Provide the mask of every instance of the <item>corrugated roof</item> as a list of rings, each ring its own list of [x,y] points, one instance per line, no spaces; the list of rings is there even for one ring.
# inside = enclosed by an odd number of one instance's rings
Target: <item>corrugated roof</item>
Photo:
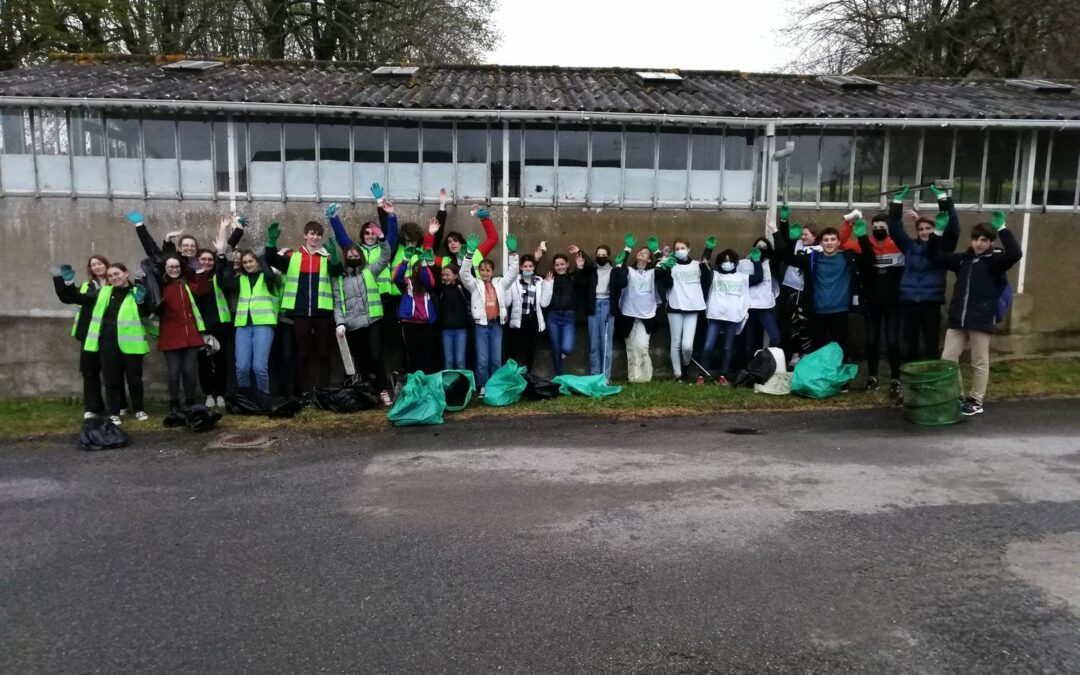
[[[875,77],[882,84],[874,90],[847,90],[810,76],[712,71],[676,70],[683,80],[663,83],[645,82],[635,73],[645,68],[573,68],[482,65],[462,66],[422,66],[413,77],[389,78],[371,75],[375,65],[344,62],[222,60],[225,66],[200,72],[168,70],[161,66],[182,57],[58,55],[47,63],[0,72],[0,96],[302,104],[370,108],[564,111],[764,118],[891,118],[1061,120],[1080,120],[1080,92],[1040,94],[1007,85],[1004,80],[960,80],[893,77]]]

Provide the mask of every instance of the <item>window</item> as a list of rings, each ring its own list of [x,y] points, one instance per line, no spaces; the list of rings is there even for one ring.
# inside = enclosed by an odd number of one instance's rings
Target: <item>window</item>
[[[588,197],[590,204],[605,205],[618,205],[621,194],[622,170],[622,129],[618,127],[593,127],[591,132],[592,160],[590,171],[591,188]]]
[[[692,131],[691,147],[690,201],[717,204],[720,198],[720,187],[722,164],[723,131],[718,130],[702,129]]]
[[[886,185],[881,190],[891,190],[903,185],[913,185],[917,183],[916,177],[921,131],[916,129],[892,129],[889,133],[889,162]]]
[[[688,154],[689,132],[684,128],[667,128],[661,130],[657,140],[658,144],[657,199],[659,203],[674,204],[684,204],[687,197],[688,175]]]
[[[415,201],[420,197],[419,132],[418,124],[414,122],[394,121],[387,124],[389,151],[388,175],[386,189],[388,195],[394,198]]]
[[[487,199],[488,194],[487,186],[488,182],[487,170],[488,162],[488,130],[486,124],[457,124],[457,135],[456,194],[454,198],[465,200]],[[500,161],[502,153],[501,127],[500,130],[498,144],[492,146],[492,154],[498,153]]]
[[[135,117],[116,117],[106,116],[108,169],[113,194],[143,197],[143,181],[139,119]]]
[[[146,193],[152,196],[175,197],[178,193],[178,175],[175,119],[166,117],[151,117],[143,119],[143,139],[145,151]]]
[[[529,125],[524,128],[525,150],[522,180],[524,197],[527,203],[553,204],[554,186],[554,127],[550,125]]]
[[[786,161],[787,167],[782,159],[779,168],[779,181],[780,193],[778,197],[789,202],[818,202],[818,167],[821,130],[790,130],[784,135],[778,129],[776,145],[777,150],[783,150],[788,140],[794,142],[794,152]]]
[[[861,130],[857,133],[853,193],[853,201],[865,203],[880,203],[881,197],[879,193],[885,190],[881,184],[881,180],[884,158],[885,134],[884,130]]]
[[[0,170],[3,180],[3,187],[6,192],[36,192],[33,150],[33,140],[30,133],[29,112],[21,109],[5,109],[0,114],[0,121],[3,131],[3,155],[0,155]]]
[[[732,130],[728,129],[724,139],[724,152],[723,191],[722,198],[724,202],[747,203],[752,202],[753,192],[756,143],[755,130]]]
[[[559,201],[584,203],[588,190],[588,127],[583,125],[560,125],[558,132],[559,145],[558,158],[558,173]]]
[[[1053,145],[1051,150],[1049,180],[1047,184],[1047,197],[1046,204],[1051,205],[1075,205],[1077,180],[1080,157],[1080,131],[1067,130],[1069,131],[1056,131],[1053,136]],[[1042,195],[1036,195],[1040,200]]]
[[[953,197],[956,203],[975,204],[980,202],[980,192],[982,181],[983,155],[985,135],[983,131],[971,129],[958,129],[956,137],[956,142]]]
[[[452,189],[454,172],[453,161],[453,130],[451,124],[424,123],[422,131],[423,139],[423,148],[422,179],[423,197],[429,199],[437,199],[440,188],[445,188],[449,193]]]
[[[952,178],[951,166],[955,131],[951,129],[928,129],[924,131],[922,159],[923,163],[920,182],[928,182]],[[932,194],[923,195],[920,191],[916,196],[917,203],[934,204],[935,200]],[[959,201],[959,194],[954,190],[951,194]]]
[[[854,139],[852,131],[838,130],[823,130],[821,144],[820,199],[822,203],[848,203],[850,198],[850,165]]]
[[[987,204],[1001,205],[1017,203],[1019,186],[1018,173],[1020,132],[1011,130],[993,129],[988,131],[989,137],[983,202]]]
[[[624,203],[651,204],[653,200],[655,173],[656,132],[650,127],[626,127],[625,138]]]
[[[214,156],[217,192],[228,194],[232,188],[239,194],[247,192],[247,165],[242,159],[247,156],[246,137],[242,124],[233,122],[233,118],[229,117],[224,120],[220,119],[213,124],[214,150]],[[235,185],[230,184],[230,167],[235,167]]]
[[[71,190],[71,167],[68,155],[69,149],[69,135],[67,115],[66,111],[53,109],[39,109],[34,111],[35,120],[34,129],[34,149],[37,155],[38,182],[42,191],[69,194]]]
[[[350,157],[350,125],[346,122],[320,123],[318,127],[319,147],[319,160],[318,171],[320,196],[324,201],[334,199],[351,199],[352,191],[352,183]]]
[[[317,193],[316,152],[315,137],[315,124],[311,122],[287,122],[283,124],[284,132],[285,190],[287,197],[314,199]]]
[[[371,199],[370,187],[374,182],[386,187],[385,126],[382,121],[354,121],[352,130],[353,136],[353,169],[354,191],[356,196]]]
[[[211,125],[208,121],[199,119],[181,119],[178,123],[178,136],[180,151],[180,181],[181,191],[184,197],[206,197],[214,194],[214,170],[211,151]],[[78,182],[78,172],[76,176]]]
[[[507,198],[519,198],[521,194],[521,153],[522,133],[520,125],[511,124],[508,128],[508,148],[509,166],[504,167],[508,174],[507,178],[508,186]],[[490,136],[491,155],[490,159],[491,175],[491,195],[500,197],[503,193],[503,149],[504,129],[500,127],[491,127]]]
[[[100,113],[85,111],[72,111],[70,118],[72,165],[75,193],[81,195],[95,195],[106,196],[108,192],[107,170],[105,154],[104,124]]]
[[[249,151],[250,177],[250,190],[252,197],[256,197],[281,199],[283,193],[282,186],[284,167],[282,157],[282,130],[280,122],[258,121],[248,121],[247,128]]]

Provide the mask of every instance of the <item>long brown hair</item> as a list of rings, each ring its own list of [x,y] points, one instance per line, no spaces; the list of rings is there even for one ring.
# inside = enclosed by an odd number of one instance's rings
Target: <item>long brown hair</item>
[[[92,263],[96,260],[104,264],[106,268],[106,280],[107,278],[107,273],[110,266],[108,259],[101,255],[96,254],[89,256],[86,267],[88,279],[94,282],[97,278],[92,271]]]

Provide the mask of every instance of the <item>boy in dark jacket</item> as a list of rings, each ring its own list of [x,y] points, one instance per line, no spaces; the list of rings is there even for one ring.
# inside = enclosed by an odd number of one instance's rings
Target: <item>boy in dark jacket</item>
[[[964,415],[975,415],[983,412],[983,402],[989,378],[989,354],[990,342],[997,318],[999,299],[1007,283],[1006,272],[1022,258],[1022,251],[1014,236],[1005,227],[1005,213],[998,211],[993,213],[992,224],[980,223],[971,228],[971,248],[961,253],[947,253],[942,250],[942,241],[946,222],[937,226],[927,245],[927,257],[956,274],[956,282],[948,312],[948,325],[942,359],[958,362],[964,350],[970,348],[973,377],[971,388],[962,410]],[[993,249],[992,244],[999,236],[1004,250]]]

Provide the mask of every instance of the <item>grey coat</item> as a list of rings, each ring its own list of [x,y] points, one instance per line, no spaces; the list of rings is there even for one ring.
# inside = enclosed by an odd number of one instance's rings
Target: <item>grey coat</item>
[[[365,328],[374,323],[370,318],[367,297],[367,288],[362,270],[358,272],[352,268],[344,266],[345,273],[333,280],[334,313],[336,325],[344,325],[348,331]],[[366,267],[373,277],[377,277],[382,270],[386,268],[390,261],[390,248],[388,242],[384,239],[379,242],[380,250],[379,259]],[[344,306],[341,302],[344,293]]]

